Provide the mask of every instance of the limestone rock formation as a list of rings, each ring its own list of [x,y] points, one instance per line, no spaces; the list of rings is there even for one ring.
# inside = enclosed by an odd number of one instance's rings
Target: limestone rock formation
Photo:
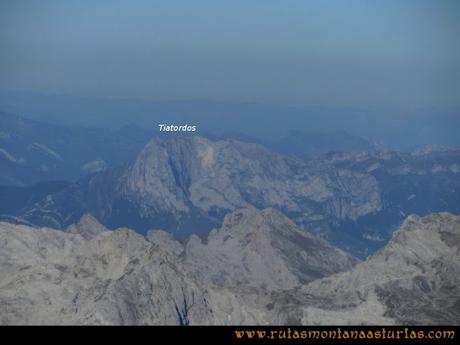
[[[261,288],[271,290],[291,288],[331,274],[351,269],[356,264],[358,260],[297,226],[285,216],[275,209],[267,209],[260,211],[253,208],[248,208],[235,211],[230,214],[226,215],[222,227],[212,231],[204,242],[195,235],[187,242],[183,261],[185,266],[204,281],[219,286],[227,287],[240,286]]]
[[[207,291],[185,272],[174,256],[170,255],[131,230],[121,230],[105,232],[88,241],[80,235],[49,229],[34,229],[24,226],[0,223],[0,324],[207,324],[213,322],[207,300]]]
[[[288,292],[278,292],[270,297],[272,316],[277,315],[271,322],[285,322],[289,320],[304,324],[409,324],[413,325],[434,324],[460,324],[460,217],[445,213],[440,213],[424,217],[410,216],[394,234],[392,239],[386,247],[364,262],[359,264],[349,271],[318,280]]]
[[[277,211],[247,209],[236,211],[226,217],[223,227],[212,232],[207,240],[190,239],[185,246],[171,238],[169,234],[157,230],[149,233],[149,240],[130,230],[103,231],[86,238],[80,234],[0,222],[0,324],[252,324],[460,324],[460,217],[445,212],[424,217],[410,216],[394,234],[389,244],[376,254],[346,271],[322,278],[311,280],[346,268],[354,263],[354,259],[313,236],[300,230]],[[87,216],[82,223],[91,224]]]
[[[70,225],[66,230],[67,232],[75,234],[80,234],[83,238],[87,239],[91,239],[95,237],[101,233],[109,230],[95,219],[92,215],[88,214],[84,214],[80,219],[78,223]]]

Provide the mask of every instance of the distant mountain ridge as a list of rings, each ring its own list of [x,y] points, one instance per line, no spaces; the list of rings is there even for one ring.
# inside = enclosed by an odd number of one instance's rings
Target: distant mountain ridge
[[[338,152],[361,151],[368,151],[379,147],[377,144],[371,141],[356,135],[352,135],[345,131],[304,132],[297,130],[293,130],[278,141],[270,145],[270,147],[281,152],[306,158],[318,156],[329,152],[340,151]]]
[[[410,112],[383,112],[350,108],[311,106],[293,106],[245,102],[238,103],[200,99],[184,100],[156,101],[133,99],[117,99],[82,97],[66,95],[49,95],[27,92],[5,92],[0,92],[0,109],[8,112],[63,125],[117,129],[129,123],[134,123],[144,128],[150,128],[154,124],[163,123],[167,121],[192,123],[198,126],[202,135],[222,137],[229,133],[238,133],[258,139],[267,144],[271,141],[280,139],[293,130],[317,133],[344,131],[354,136],[369,138],[395,150],[410,149],[429,144],[440,144],[460,148],[460,141],[457,130],[460,126],[460,109],[456,108],[418,110]]]
[[[33,223],[62,229],[78,221],[83,214],[91,213],[108,228],[127,226],[143,233],[152,228],[162,228],[182,238],[190,233],[205,234],[221,222],[225,214],[241,207],[254,206],[258,208],[274,207],[284,212],[296,223],[317,233],[340,247],[362,258],[379,248],[391,237],[391,233],[408,213],[425,214],[438,211],[460,212],[459,194],[460,188],[459,173],[460,151],[431,152],[427,154],[410,154],[385,151],[329,154],[312,160],[303,160],[275,153],[260,145],[231,140],[213,141],[199,137],[180,137],[168,139],[153,138],[132,163],[105,171],[83,179],[24,210],[21,217]]]
[[[340,219],[355,219],[367,213],[379,210],[380,204],[376,181],[373,177],[344,170],[336,170],[332,167],[316,167],[298,159],[283,156],[272,152],[262,146],[230,140],[213,142],[198,136],[165,140],[154,138],[131,164],[109,170],[84,179],[60,192],[53,194],[24,212],[24,218],[38,224],[61,228],[77,221],[82,214],[91,213],[109,228],[124,226],[143,231],[153,228],[162,228],[182,236],[192,233],[205,233],[221,222],[225,214],[237,208],[253,205],[260,208],[275,207],[297,217],[296,222],[307,224],[312,221],[324,219],[325,215]]]
[[[53,180],[75,180],[80,177],[106,169],[132,160],[152,136],[152,131],[146,130],[136,126],[126,126],[118,130],[112,130],[58,125],[29,119],[16,115],[0,112],[0,185],[19,186],[28,185],[39,182],[47,182]]]

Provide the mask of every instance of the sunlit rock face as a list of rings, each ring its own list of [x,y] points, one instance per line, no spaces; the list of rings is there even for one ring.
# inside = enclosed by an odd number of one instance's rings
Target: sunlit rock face
[[[394,234],[390,243],[377,253],[348,271],[317,280],[289,293],[281,292],[274,299],[272,307],[278,317],[273,319],[280,321],[295,317],[297,322],[305,324],[409,324],[413,325],[434,324],[460,324],[460,217],[445,212],[424,217],[409,216]],[[296,301],[298,307],[288,308],[294,305],[288,301]]]
[[[213,321],[208,303],[206,290],[184,270],[176,258],[131,230],[121,230],[101,232],[91,240],[84,239],[80,234],[73,234],[45,228],[35,229],[24,226],[0,223],[0,306],[0,324],[207,324]]]
[[[291,288],[334,273],[347,270],[354,266],[358,260],[297,226],[277,210],[273,209],[266,209],[258,212],[254,207],[235,211],[225,216],[222,227],[212,231],[204,241],[193,235],[186,244],[183,261],[187,268],[192,271],[204,281],[218,286],[233,287],[240,286],[261,288],[270,290]]]
[[[94,232],[90,240],[79,234],[44,228],[40,229],[0,222],[0,324],[113,324],[117,325],[256,324],[399,324],[408,325],[431,324],[460,324],[459,296],[460,276],[460,217],[445,213],[435,214],[425,217],[410,216],[396,232],[388,245],[365,261],[355,265],[356,260],[313,236],[299,230],[280,213],[271,209],[263,210],[246,209],[235,211],[226,217],[223,225],[202,242],[193,236],[186,244],[173,240],[168,233],[156,230],[149,233],[149,240],[128,229]],[[99,226],[87,216],[79,226]]]

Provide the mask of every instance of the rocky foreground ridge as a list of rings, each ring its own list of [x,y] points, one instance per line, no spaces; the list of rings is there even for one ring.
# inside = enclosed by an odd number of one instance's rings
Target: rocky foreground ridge
[[[0,324],[283,324],[460,324],[460,217],[445,213],[435,214],[425,217],[409,216],[387,246],[373,256],[362,262],[297,227],[279,212],[272,209],[258,210],[251,208],[236,211],[227,215],[221,228],[212,231],[205,240],[194,236],[187,241],[179,242],[163,231],[151,231],[146,238],[126,228],[108,231],[88,215],[66,232],[45,228],[37,228],[0,222]]]

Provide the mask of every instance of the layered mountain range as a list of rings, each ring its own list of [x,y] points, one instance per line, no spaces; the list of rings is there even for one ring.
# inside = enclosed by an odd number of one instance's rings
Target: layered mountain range
[[[394,234],[389,244],[365,261],[357,265],[351,270],[324,278],[288,291],[279,291],[265,295],[255,294],[251,297],[246,293],[245,300],[258,310],[258,315],[264,315],[263,319],[275,324],[282,323],[319,324],[402,324],[406,325],[449,324],[460,325],[460,217],[447,213],[439,213],[424,217],[410,215]]]
[[[111,130],[99,128],[90,128],[58,125],[29,119],[0,111],[0,186],[27,186],[34,183],[56,180],[64,181],[75,180],[83,176],[131,161],[149,140],[153,133],[133,125],[127,125],[117,130]]]
[[[306,160],[276,153],[260,145],[231,140],[213,141],[200,137],[180,137],[169,139],[152,138],[133,162],[86,177],[23,208],[15,216],[33,224],[63,229],[79,220],[83,214],[90,213],[108,228],[129,227],[143,234],[151,228],[163,229],[182,239],[192,233],[204,235],[220,224],[226,214],[238,208],[253,206],[259,208],[273,207],[285,213],[298,225],[308,229],[362,259],[384,245],[391,237],[392,232],[409,213],[423,215],[440,211],[460,212],[460,155],[459,151],[434,149],[413,153],[399,153],[383,150],[329,154]]]
[[[424,217],[410,216],[394,234],[388,245],[362,263],[313,235],[298,228],[286,217],[274,209],[259,210],[250,208],[235,211],[226,216],[222,227],[211,232],[204,241],[193,236],[180,244],[160,229],[149,232],[147,239],[128,229],[107,230],[91,216],[86,216],[65,232],[47,228],[39,229],[2,222],[0,228],[0,324],[317,324],[460,324],[459,292],[460,262],[460,217],[445,213]]]

